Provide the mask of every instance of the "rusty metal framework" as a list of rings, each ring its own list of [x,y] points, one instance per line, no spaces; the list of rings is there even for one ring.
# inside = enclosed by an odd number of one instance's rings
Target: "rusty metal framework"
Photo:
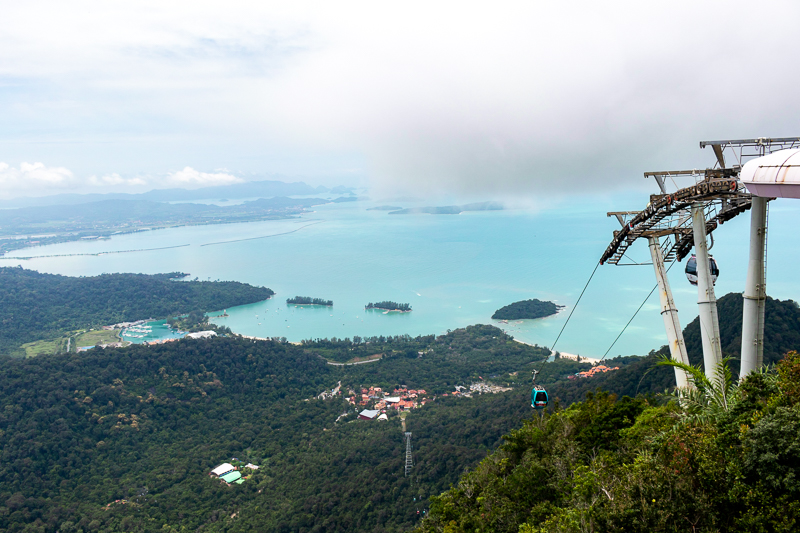
[[[713,168],[702,170],[689,170],[644,172],[645,178],[654,178],[660,190],[660,194],[651,195],[650,201],[643,211],[610,212],[607,216],[616,216],[623,229],[615,231],[612,241],[602,256],[600,262],[621,265],[628,249],[638,238],[656,237],[659,241],[665,262],[679,261],[688,255],[694,245],[690,209],[693,204],[702,204],[706,217],[706,231],[710,236],[718,226],[749,209],[752,204],[752,197],[738,180],[742,164],[752,157],[759,157],[778,150],[800,147],[800,137],[772,138],[763,137],[751,139],[711,141],[700,141],[700,148],[711,147],[717,160]],[[688,176],[694,178],[694,185],[678,188],[673,193],[668,190],[668,180]],[[726,165],[726,154],[729,162],[736,162],[732,165]]]
[[[695,170],[645,172],[644,176],[654,178],[661,193],[652,195],[647,206],[641,211],[610,212],[607,216],[615,216],[621,225],[600,260],[600,264],[638,264],[627,256],[628,249],[640,238],[647,240],[659,290],[661,310],[669,343],[670,355],[673,360],[689,363],[676,308],[667,276],[666,263],[683,260],[696,245],[698,304],[705,373],[712,380],[722,359],[719,325],[708,251],[713,245],[713,232],[719,225],[752,208],[750,262],[743,315],[742,356],[742,376],[759,366],[763,344],[763,325],[766,277],[766,216],[768,199],[754,196],[747,192],[739,178],[745,161],[783,149],[800,148],[800,137],[786,138],[764,138],[700,142],[700,148],[711,146],[717,160],[713,167],[701,171]],[[680,387],[693,387],[690,378],[676,368],[676,384]],[[692,186],[679,187],[674,178],[694,177]],[[674,192],[669,192],[668,181],[675,186]],[[711,247],[706,243],[711,235]],[[622,263],[624,257],[631,262]]]
[[[694,247],[690,209],[693,204],[702,203],[704,208],[706,217],[706,230],[709,235],[721,224],[750,208],[751,197],[737,180],[733,169],[718,170],[710,169],[702,172],[692,171],[646,173],[659,176],[663,182],[663,176],[685,174],[703,176],[695,185],[679,189],[673,193],[667,193],[652,195],[646,208],[639,212],[609,212],[608,216],[615,216],[623,227],[614,233],[613,239],[601,258],[600,263],[620,264],[629,248],[638,238],[655,237],[659,240],[665,262],[681,261]]]

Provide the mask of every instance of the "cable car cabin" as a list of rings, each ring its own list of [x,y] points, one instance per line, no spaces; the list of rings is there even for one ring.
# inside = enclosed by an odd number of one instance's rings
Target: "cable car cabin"
[[[531,406],[535,409],[542,409],[546,407],[548,403],[548,396],[546,390],[541,386],[538,385],[533,387],[531,395]]]
[[[698,278],[697,275],[697,264],[696,255],[693,254],[687,263],[685,270],[686,277],[692,285],[697,285]],[[719,269],[717,264],[713,257],[714,256],[709,256],[710,269],[712,278],[712,283],[715,284],[719,274]]]

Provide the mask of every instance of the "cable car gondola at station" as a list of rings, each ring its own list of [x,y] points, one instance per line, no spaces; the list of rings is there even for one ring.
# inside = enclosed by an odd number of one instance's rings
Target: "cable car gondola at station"
[[[544,387],[535,384],[536,375],[540,372],[537,370],[533,370],[533,386],[531,394],[531,407],[535,409],[543,409],[547,406],[548,402],[548,395]]]
[[[696,255],[692,254],[686,265],[685,272],[687,278],[692,285],[697,285],[698,278],[697,277],[697,264]],[[719,269],[717,264],[713,257],[714,256],[709,256],[709,262],[712,279],[712,283],[715,284],[719,274]]]

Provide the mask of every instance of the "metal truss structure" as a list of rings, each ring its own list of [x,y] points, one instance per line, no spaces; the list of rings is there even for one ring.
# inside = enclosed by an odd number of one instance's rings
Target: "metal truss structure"
[[[755,369],[763,359],[763,323],[766,279],[765,275],[767,198],[755,197],[746,191],[739,179],[742,166],[746,160],[784,149],[800,148],[800,137],[784,138],[762,138],[700,142],[700,148],[711,147],[716,157],[714,167],[702,170],[646,172],[643,176],[654,178],[661,193],[652,195],[646,207],[640,211],[609,212],[607,216],[615,216],[622,227],[613,233],[613,238],[599,262],[617,265],[643,264],[631,260],[625,253],[640,238],[647,238],[660,292],[662,313],[673,359],[689,363],[674,302],[664,266],[676,260],[680,261],[695,248],[697,256],[698,294],[705,371],[711,378],[722,358],[713,282],[710,275],[707,238],[710,234],[713,247],[713,232],[723,223],[752,208],[750,266],[744,295],[745,301],[741,376]],[[691,386],[686,375],[676,368],[676,380],[679,387]],[[674,178],[694,177],[694,184],[679,189]],[[675,191],[669,192],[668,182],[675,184]]]
[[[600,259],[601,263],[620,264],[630,246],[639,238],[657,237],[660,241],[665,263],[683,259],[691,250],[693,245],[693,234],[690,210],[693,205],[702,204],[706,221],[706,230],[709,235],[721,224],[750,208],[751,195],[745,191],[730,169],[710,170],[703,171],[647,172],[644,176],[655,176],[661,186],[667,177],[692,175],[698,180],[695,185],[679,189],[672,193],[665,192],[651,196],[648,204],[643,211],[609,212],[608,216],[615,216],[622,226],[621,230],[615,231],[612,241]]]
[[[411,444],[411,440],[412,432],[405,432],[406,444],[405,474],[406,478],[411,471],[413,467],[413,461]]]

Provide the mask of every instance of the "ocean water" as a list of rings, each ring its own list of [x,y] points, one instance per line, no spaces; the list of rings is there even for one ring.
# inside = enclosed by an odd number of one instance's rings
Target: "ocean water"
[[[123,340],[136,344],[140,344],[156,340],[181,338],[185,335],[171,328],[166,324],[166,320],[157,320],[148,322],[142,325],[148,327],[148,331],[144,333],[135,332],[128,329],[122,331],[122,336]]]
[[[656,283],[652,266],[600,266],[577,309],[574,305],[618,224],[606,211],[642,207],[647,198],[593,198],[570,204],[562,203],[544,208],[462,213],[458,215],[389,215],[384,211],[367,211],[375,202],[363,201],[320,206],[295,219],[235,224],[183,227],[116,236],[110,240],[68,243],[16,251],[0,261],[3,266],[19,265],[44,272],[78,276],[114,272],[185,272],[204,280],[233,280],[270,287],[277,293],[271,300],[227,310],[229,317],[213,319],[239,333],[259,337],[285,337],[291,341],[313,338],[438,334],[471,324],[495,324],[523,342],[552,346],[569,313],[575,313],[555,348],[589,357],[602,356]],[[800,297],[800,282],[796,273],[800,246],[800,202],[781,200],[771,203],[770,220],[768,293],[782,299]],[[743,290],[747,264],[749,212],[717,229],[712,253],[722,268],[716,295]],[[655,292],[608,355],[644,354],[667,343]],[[490,319],[495,310],[508,303],[529,298],[547,299],[566,306],[558,315],[539,320],[504,323]],[[680,262],[669,274],[683,326],[696,316],[697,291],[685,279]],[[411,313],[387,313],[363,310],[367,303],[385,300],[411,303]],[[334,300],[333,308],[286,306],[286,298],[298,295]],[[650,260],[645,244],[632,249],[631,258],[642,263]]]

